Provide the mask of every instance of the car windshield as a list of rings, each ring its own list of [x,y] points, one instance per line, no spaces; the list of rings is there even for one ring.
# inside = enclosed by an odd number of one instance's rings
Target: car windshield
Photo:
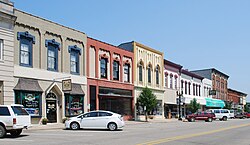
[[[16,115],[30,115],[25,111],[27,110],[25,110],[20,106],[13,106],[11,107]]]

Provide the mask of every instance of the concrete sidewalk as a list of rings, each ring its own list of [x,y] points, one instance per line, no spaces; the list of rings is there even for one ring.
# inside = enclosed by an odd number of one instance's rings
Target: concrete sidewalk
[[[32,124],[30,128],[27,130],[52,130],[61,129],[65,129],[65,125],[62,123],[48,123],[47,125],[37,124]],[[144,120],[140,121],[125,121],[125,125],[135,125],[139,124],[152,123],[165,123],[178,122],[178,119],[149,119],[148,122],[142,121]]]

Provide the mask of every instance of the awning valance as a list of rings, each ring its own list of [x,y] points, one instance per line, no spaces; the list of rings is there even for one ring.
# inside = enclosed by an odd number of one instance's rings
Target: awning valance
[[[38,80],[32,79],[23,78],[19,78],[18,82],[16,86],[14,88],[15,91],[26,91],[39,92],[43,92],[43,91],[40,86],[38,82]]]
[[[184,97],[184,101],[186,104],[190,104],[191,100],[193,100],[194,98],[198,101],[196,102],[201,104],[199,105],[206,105],[206,101],[204,97],[200,97],[194,96],[196,97],[192,96],[186,96]]]
[[[82,89],[80,84],[72,84],[72,90],[70,91],[64,91],[65,94],[78,95],[85,95],[84,91]]]
[[[225,102],[222,100],[210,98],[205,98],[206,100],[206,107],[212,107],[223,108],[225,106]]]

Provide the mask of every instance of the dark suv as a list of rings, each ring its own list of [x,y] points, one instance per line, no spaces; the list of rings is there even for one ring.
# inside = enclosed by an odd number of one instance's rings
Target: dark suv
[[[210,112],[199,112],[197,113],[192,114],[188,115],[187,115],[186,119],[190,122],[195,122],[195,120],[205,120],[207,122],[211,122],[216,119],[215,114]]]

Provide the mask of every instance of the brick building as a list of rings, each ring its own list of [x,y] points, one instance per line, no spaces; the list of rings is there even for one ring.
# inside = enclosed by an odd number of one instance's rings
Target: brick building
[[[229,99],[231,103],[232,101],[232,109],[238,110],[237,109],[243,110],[245,105],[246,105],[246,98],[247,94],[241,92],[236,90],[234,90],[230,88],[228,90],[228,101]]]

